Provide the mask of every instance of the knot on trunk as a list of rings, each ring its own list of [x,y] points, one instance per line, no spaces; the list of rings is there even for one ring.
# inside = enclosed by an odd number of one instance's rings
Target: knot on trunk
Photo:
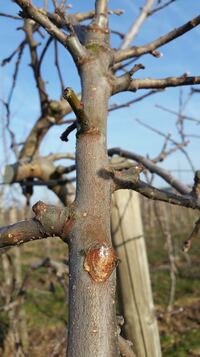
[[[88,250],[85,256],[84,263],[84,270],[88,272],[92,279],[93,280],[98,283],[101,282],[105,282],[110,276],[117,264],[117,257],[115,252],[112,247],[107,246],[105,243],[98,247]]]

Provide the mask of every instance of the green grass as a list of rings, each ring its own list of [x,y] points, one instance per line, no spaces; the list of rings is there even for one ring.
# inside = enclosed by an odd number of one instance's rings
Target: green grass
[[[53,293],[47,290],[43,290],[33,289],[28,293],[25,304],[25,308],[28,318],[28,325],[30,329],[33,327],[40,327],[44,325],[55,326],[55,324],[66,323],[67,313],[67,309],[65,301],[66,300],[64,292],[62,288],[58,286],[55,286],[55,290]]]
[[[197,353],[197,350],[199,350],[199,354],[196,354],[196,356],[200,356],[200,329],[198,330],[193,330],[186,332],[188,333],[180,334],[176,334],[167,335],[163,337],[161,337],[162,346],[163,350],[163,357],[188,357],[194,353],[191,352]]]

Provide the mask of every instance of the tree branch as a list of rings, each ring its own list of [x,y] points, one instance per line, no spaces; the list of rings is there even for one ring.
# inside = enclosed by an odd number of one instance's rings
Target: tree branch
[[[65,131],[61,134],[60,139],[63,141],[67,142],[68,140],[68,135],[77,128],[77,121],[75,121],[75,122],[68,126]]]
[[[181,194],[189,194],[192,190],[187,186],[182,183],[174,177],[166,170],[160,167],[155,164],[149,159],[141,155],[139,155],[135,153],[126,151],[119,148],[113,148],[108,150],[108,155],[112,156],[114,155],[118,155],[125,158],[130,159],[142,164],[143,166],[151,172],[156,174],[161,177]]]
[[[2,17],[5,17],[16,20],[22,20],[21,17],[15,16],[8,14],[4,13],[0,13],[1,18]]]
[[[183,147],[183,145],[181,145],[176,141],[159,130],[154,128],[138,119],[135,120],[141,125],[152,131],[161,136],[165,138],[166,139],[167,137],[169,141],[178,147],[181,152],[183,153],[187,160],[193,172],[195,172],[195,169],[193,164],[187,152]],[[182,144],[185,143],[182,137]]]
[[[6,165],[3,177],[4,183],[9,184],[16,182],[22,182],[27,179],[34,178],[40,179],[45,182],[46,182],[52,179],[60,179],[62,174],[71,172],[75,169],[75,165],[65,167],[59,166],[54,165],[53,161],[58,160],[65,158],[71,158],[74,156],[64,156],[64,154],[54,154],[43,157],[39,157],[34,160],[30,162],[29,160],[25,161],[20,161],[14,164]]]
[[[189,85],[200,84],[200,76],[191,76],[189,77],[184,75],[179,77],[170,77],[159,79],[150,78],[142,79],[132,79],[130,82],[130,77],[124,75],[119,77],[115,77],[113,80],[113,89],[112,94],[114,94],[125,91],[131,91],[135,92],[139,89],[164,89],[168,87],[173,87]]]
[[[46,104],[48,101],[48,96],[45,89],[45,83],[43,79],[42,78],[40,71],[40,64],[41,64],[38,58],[37,52],[36,48],[37,50],[38,43],[34,40],[33,35],[33,23],[29,20],[31,19],[25,19],[24,24],[24,29],[26,36],[26,40],[29,47],[31,59],[31,67],[33,71],[35,80],[38,90],[40,101],[41,108],[41,112],[44,113]]]
[[[166,44],[180,36],[191,30],[200,24],[200,15],[191,20],[180,27],[171,31],[168,33],[162,36],[156,40],[147,44],[143,46],[137,47],[133,47],[123,50],[116,51],[115,56],[115,63],[125,60],[129,58],[136,57],[140,56],[144,54],[151,53],[156,49]]]
[[[122,189],[130,189],[138,192],[144,196],[150,199],[154,200],[158,200],[163,202],[167,202],[171,204],[190,208],[195,209],[200,209],[200,202],[192,197],[192,195],[179,195],[166,191],[158,189],[145,182],[141,181],[137,176],[132,176],[132,179],[128,173],[128,177],[126,180],[126,172],[117,172],[114,176],[115,190]]]
[[[58,12],[58,10],[56,13],[52,13],[46,12],[46,14],[51,21],[60,28],[66,28],[69,24],[70,23],[73,25],[77,25],[78,23],[86,20],[93,19],[95,15],[95,11],[93,10],[83,13],[67,14],[63,14],[61,17]],[[117,10],[108,10],[108,14],[112,15],[113,14],[120,16],[121,15],[125,12],[124,11],[119,9],[115,9]]]
[[[152,10],[148,13],[148,16],[151,16],[155,13],[165,8],[177,0],[170,0],[164,4],[157,7]]]
[[[195,239],[199,233],[200,231],[200,217],[195,223],[194,227],[190,235],[187,240],[183,243],[183,248],[182,248],[184,252],[188,252],[191,247],[193,239]]]
[[[64,99],[66,99],[70,105],[76,116],[79,124],[82,131],[89,129],[89,124],[88,119],[85,113],[83,104],[79,99],[75,93],[72,89],[68,87],[68,88],[65,89],[63,95]],[[74,130],[77,125],[77,123],[73,123],[70,127],[70,132],[72,128]],[[68,135],[68,130],[67,133]]]
[[[143,95],[129,101],[121,104],[112,104],[109,108],[108,110],[109,112],[120,109],[131,106],[131,105],[136,103],[146,98],[147,97],[160,92],[161,91],[152,90],[147,93]]]
[[[67,35],[58,28],[54,23],[50,21],[46,14],[42,11],[33,6],[29,1],[30,0],[13,0],[22,8],[22,12],[19,14],[23,17],[28,17],[32,19],[37,23],[43,27],[52,37],[54,37],[62,44],[68,49],[75,61],[77,61],[81,59],[86,56],[86,50],[81,44],[78,39],[74,31],[70,36]]]
[[[99,26],[98,27],[103,29],[107,29],[108,25],[108,19],[107,0],[96,0],[95,5],[95,15],[93,23],[93,25]]]
[[[37,151],[42,140],[50,128],[54,125],[60,122],[65,115],[69,114],[72,110],[70,106],[66,101],[67,100],[61,100],[59,101],[53,100],[48,102],[47,115],[45,116],[41,116],[36,122],[28,136],[24,145],[20,153],[20,159],[25,158],[30,158],[32,159],[34,155]]]
[[[3,248],[11,246],[18,245],[31,241],[49,237],[50,236],[58,236],[65,240],[70,228],[70,224],[72,224],[72,219],[70,216],[70,209],[68,208],[57,207],[52,205],[46,205],[44,202],[40,201],[34,205],[32,209],[35,214],[34,218],[24,221],[19,222],[12,225],[7,226],[0,229],[0,248]]]
[[[155,107],[167,112],[172,114],[176,116],[176,118],[179,114],[178,112],[171,109],[170,109],[158,104],[156,104]],[[188,115],[182,114],[182,118],[185,120],[192,121],[198,124],[200,124],[200,120]],[[194,90],[193,88],[192,90]]]
[[[134,39],[139,31],[141,27],[146,19],[153,5],[154,1],[155,0],[146,0],[146,2],[144,6],[141,10],[139,15],[134,22],[123,40],[121,45],[120,48],[121,50],[125,50]]]

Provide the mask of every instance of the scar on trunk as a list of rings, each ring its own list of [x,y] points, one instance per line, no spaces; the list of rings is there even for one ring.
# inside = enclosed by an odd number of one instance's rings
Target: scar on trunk
[[[86,253],[83,266],[84,266],[84,270],[88,272],[91,278],[97,283],[104,282],[108,279],[115,268],[118,260],[115,251],[110,247],[105,244],[102,244],[101,246],[97,248],[89,249]]]

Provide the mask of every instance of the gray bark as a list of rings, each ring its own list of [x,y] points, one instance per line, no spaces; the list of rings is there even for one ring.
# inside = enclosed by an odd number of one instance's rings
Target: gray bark
[[[82,100],[84,107],[84,112],[87,119],[87,130],[81,129],[77,135],[76,161],[77,167],[77,188],[75,204],[76,210],[76,221],[71,233],[69,242],[70,268],[69,299],[69,318],[68,349],[67,356],[72,357],[91,357],[95,356],[102,357],[114,357],[118,356],[116,321],[115,314],[115,272],[109,278],[103,281],[98,280],[102,272],[97,260],[94,259],[94,268],[97,275],[95,280],[95,273],[92,278],[93,265],[90,268],[90,274],[83,269],[85,259],[89,260],[89,256],[102,247],[107,248],[112,261],[112,255],[110,227],[111,181],[104,176],[103,170],[108,164],[106,137],[107,115],[108,101],[111,91],[108,80],[105,75],[108,71],[111,59],[109,51],[101,39],[104,35],[95,34],[100,37],[98,45],[91,43],[90,35],[95,36],[94,32],[88,34],[88,43],[87,47],[90,52],[90,60],[85,62],[79,69],[82,86]]]

